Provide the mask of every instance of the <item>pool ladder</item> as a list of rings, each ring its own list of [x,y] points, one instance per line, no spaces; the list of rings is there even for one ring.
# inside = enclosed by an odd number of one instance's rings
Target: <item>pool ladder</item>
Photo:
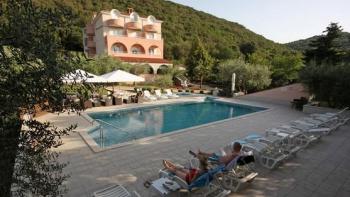
[[[116,126],[109,123],[100,119],[94,119],[98,122],[102,122],[100,123],[106,124],[112,127],[117,131],[121,131],[125,133],[126,134],[125,138],[130,136],[131,135],[130,133],[126,131],[121,128],[117,127]],[[101,146],[103,149],[104,145],[104,130],[102,125],[100,124],[99,123],[100,139]],[[135,140],[136,140],[136,137],[134,136],[131,137]]]

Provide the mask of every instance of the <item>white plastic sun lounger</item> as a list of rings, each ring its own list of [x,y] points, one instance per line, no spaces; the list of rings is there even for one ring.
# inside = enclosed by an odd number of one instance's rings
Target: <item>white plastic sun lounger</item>
[[[166,95],[167,96],[170,98],[179,98],[179,96],[173,93],[172,92],[170,89],[165,89]]]
[[[252,152],[251,152],[242,155],[242,156],[237,157],[230,162],[226,165],[221,177],[219,177],[220,182],[223,187],[223,188],[236,192],[246,183],[251,183],[258,175],[258,173],[252,170],[249,164],[242,165],[238,165],[238,159],[241,157],[248,156],[250,153],[253,157]]]
[[[155,90],[155,94],[158,99],[168,99],[168,96],[162,94],[160,90]]]
[[[281,137],[286,136],[290,139],[288,142],[288,143],[299,146],[302,148],[305,148],[311,144],[315,142],[321,138],[320,136],[312,135],[307,135],[303,132],[300,130],[292,128],[285,128],[282,126],[280,127],[267,129],[266,131],[266,135],[281,136]]]
[[[272,148],[265,144],[258,142],[247,142],[243,140],[238,141],[242,144],[242,151],[247,152],[252,151],[254,155],[262,166],[267,168],[269,169],[273,169],[280,165],[281,163],[287,159],[288,159],[288,155],[282,153]]]
[[[326,123],[316,122],[310,122],[303,120],[296,120],[291,122],[292,125],[300,127],[306,127],[312,129],[321,129],[326,128],[330,131],[325,133],[327,134],[327,135],[331,133],[332,131],[336,130],[339,126],[339,124]]]
[[[195,180],[190,184],[189,184],[184,180],[165,169],[163,169],[159,170],[159,177],[162,178],[167,178],[170,180],[175,182],[180,185],[181,189],[176,191],[179,192],[186,192],[191,197],[191,193],[195,193],[200,196],[207,197],[211,196],[216,197],[224,197],[230,194],[232,192],[231,191],[224,189],[217,181],[216,175],[221,173],[221,167],[217,167],[219,168],[214,169],[202,174]],[[181,166],[179,165],[177,164],[177,166]]]
[[[338,117],[343,116],[345,112],[350,108],[348,107],[346,107],[341,110],[337,112],[332,112],[322,113],[318,113],[310,114],[311,117],[317,117],[319,116],[332,118],[333,117]]]
[[[250,134],[252,135],[248,135],[244,140],[250,142],[255,142],[253,141],[259,142],[265,144],[270,147],[277,150],[282,153],[287,155],[290,156],[294,155],[295,156],[297,152],[301,150],[301,147],[297,145],[290,142],[291,140],[289,137],[289,135],[282,135],[284,134],[276,135],[272,135],[264,136],[257,134]]]
[[[289,129],[291,128],[299,130],[303,132],[307,135],[317,135],[319,136],[328,135],[332,130],[329,128],[324,127],[320,128],[315,127],[308,125],[303,124],[299,124],[296,122],[289,125],[283,125],[280,127],[284,128]]]
[[[307,117],[300,120],[301,121],[306,122],[306,123],[315,125],[315,127],[327,127],[331,129],[331,130],[335,130],[339,128],[342,124],[342,122],[337,118],[336,117],[332,118],[326,118],[328,119],[321,118],[317,118]]]
[[[140,196],[135,190],[131,195],[123,186],[119,185],[113,185],[108,187],[97,191],[93,193],[93,197],[140,197]]]
[[[144,98],[148,100],[154,101],[158,99],[154,96],[152,95],[151,95],[149,91],[147,90],[145,90],[144,93]]]

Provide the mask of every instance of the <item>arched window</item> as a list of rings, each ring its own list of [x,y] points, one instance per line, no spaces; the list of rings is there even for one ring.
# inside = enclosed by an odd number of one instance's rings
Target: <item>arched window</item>
[[[158,74],[166,74],[168,72],[169,66],[165,65],[162,65],[158,68],[157,73]]]
[[[127,49],[126,49],[125,45],[124,45],[121,43],[117,43],[113,44],[111,49],[113,53],[127,53]]]
[[[130,21],[133,22],[137,22],[139,20],[139,16],[136,12],[132,12],[130,15]]]
[[[118,10],[114,9],[111,10],[111,15],[112,19],[118,19],[118,18],[120,14],[120,12]]]
[[[156,46],[151,46],[148,51],[150,55],[158,55],[159,53],[159,48]]]
[[[137,44],[136,44],[132,46],[131,49],[131,53],[134,54],[145,54],[145,50],[141,45]]]

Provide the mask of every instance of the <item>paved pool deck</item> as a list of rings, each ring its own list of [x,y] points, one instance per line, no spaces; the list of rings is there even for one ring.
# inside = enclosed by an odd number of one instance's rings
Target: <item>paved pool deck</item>
[[[58,150],[62,152],[61,161],[68,161],[69,165],[65,169],[65,173],[69,173],[71,177],[67,183],[69,190],[66,196],[72,197],[81,196],[90,196],[95,191],[116,183],[124,185],[130,191],[136,191],[142,196],[159,196],[151,190],[144,187],[143,183],[147,180],[153,180],[157,178],[158,171],[162,166],[162,159],[168,159],[180,163],[185,163],[190,157],[187,150],[194,150],[215,151],[224,145],[229,143],[234,139],[241,138],[252,133],[264,133],[265,129],[283,124],[307,115],[301,112],[291,109],[288,104],[275,103],[257,99],[246,99],[242,97],[238,99],[228,99],[232,101],[247,104],[268,107],[269,110],[239,118],[195,128],[172,135],[134,143],[130,145],[97,153],[93,152],[77,132],[63,138],[64,144]],[[331,135],[323,138],[321,142],[301,152],[294,158],[287,162],[277,169],[272,171],[257,167],[259,174],[255,181],[239,192],[230,196],[309,196],[350,196],[350,143],[346,143],[350,140],[350,127],[346,125]],[[63,127],[72,123],[77,123],[80,129],[90,126],[88,122],[80,116],[72,114],[62,114],[58,116],[54,114],[48,114],[38,119],[53,121],[58,127]]]

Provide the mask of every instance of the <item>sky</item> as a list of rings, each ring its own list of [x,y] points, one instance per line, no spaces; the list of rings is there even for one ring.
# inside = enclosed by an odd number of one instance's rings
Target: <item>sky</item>
[[[337,22],[342,26],[344,31],[350,32],[350,0],[170,0],[177,3],[189,6],[197,10],[200,10],[230,21],[236,22],[242,25],[258,34],[262,35],[267,38],[276,42],[285,43],[321,34],[331,22]]]

